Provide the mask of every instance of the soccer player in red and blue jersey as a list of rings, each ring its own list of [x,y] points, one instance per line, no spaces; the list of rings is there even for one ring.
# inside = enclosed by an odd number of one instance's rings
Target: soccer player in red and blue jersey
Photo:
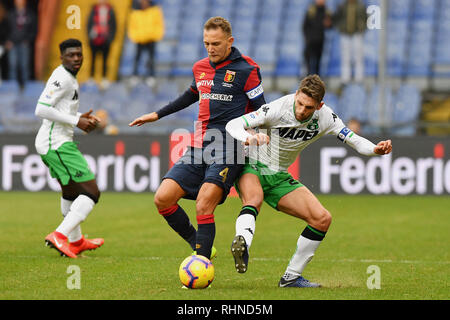
[[[235,180],[241,172],[244,161],[239,161],[241,146],[226,132],[225,127],[228,121],[258,108],[265,103],[259,67],[251,58],[244,56],[232,45],[234,40],[230,23],[222,17],[212,17],[204,24],[203,39],[208,57],[195,63],[192,70],[194,79],[190,87],[181,96],[158,111],[143,115],[131,122],[129,126],[140,126],[148,122],[153,122],[163,117],[183,109],[199,100],[199,114],[194,136],[194,143],[164,177],[162,182],[155,195],[154,202],[159,212],[179,235],[186,240],[197,254],[210,258],[215,235],[214,211],[216,206],[224,202]],[[177,203],[182,198],[196,200],[196,215],[198,230],[193,227],[186,213]]]

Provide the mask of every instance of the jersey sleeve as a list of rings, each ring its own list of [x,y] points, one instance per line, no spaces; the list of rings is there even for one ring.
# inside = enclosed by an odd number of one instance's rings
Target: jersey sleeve
[[[264,92],[262,85],[262,79],[260,73],[259,67],[255,65],[250,73],[248,78],[245,84],[244,89],[245,92],[252,105],[256,109],[260,107],[261,105],[265,103],[263,92]]]
[[[272,104],[265,104],[259,109],[250,113],[245,114],[241,118],[244,123],[245,129],[249,128],[262,127],[269,127],[276,123],[280,117],[280,113],[278,112],[279,108],[278,108]]]
[[[53,107],[61,100],[68,90],[68,86],[64,79],[59,79],[56,77],[51,77],[47,83],[40,97],[39,96],[38,104],[44,105],[49,107]]]
[[[240,141],[245,142],[247,138],[252,135],[245,129],[260,127],[269,127],[275,120],[278,116],[276,109],[278,108],[272,107],[268,104],[262,106],[259,110],[246,114],[240,117],[236,118],[232,120],[227,123],[226,128],[227,132],[235,139]]]
[[[346,127],[342,120],[329,108],[328,116],[329,114],[328,121],[329,127],[327,133],[334,135],[342,142],[347,144],[361,154],[369,156],[373,156],[376,155],[373,150],[374,150],[375,146],[372,142],[354,133],[353,131]]]
[[[192,82],[190,88],[189,88],[191,92],[198,95],[199,92],[198,91],[196,83],[195,77],[194,77]]]

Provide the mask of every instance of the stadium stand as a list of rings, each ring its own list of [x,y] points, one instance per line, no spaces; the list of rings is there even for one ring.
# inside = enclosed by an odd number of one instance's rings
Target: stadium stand
[[[124,80],[131,78],[134,61],[135,47],[125,34],[122,41],[122,48],[117,71],[118,80],[105,90],[98,87],[96,83],[80,81],[81,112],[99,108],[107,109],[113,122],[127,133],[127,122],[136,114],[154,110],[175,98],[190,80],[192,63],[206,55],[202,42],[202,25],[209,16],[222,15],[231,21],[236,45],[243,54],[251,56],[260,66],[266,93],[266,101],[270,101],[283,94],[295,91],[299,78],[305,74],[303,53],[304,43],[301,28],[305,12],[312,0],[210,0],[159,0],[164,12],[165,24],[165,37],[156,47],[157,84],[151,91],[142,84],[134,88]],[[417,132],[424,91],[431,89],[448,91],[450,80],[450,0],[397,0],[388,2],[388,12],[387,29],[394,32],[387,32],[387,76],[398,81],[395,85],[387,83],[385,108],[392,116],[387,127],[392,126],[392,134],[411,135]],[[365,36],[365,70],[367,82],[363,84],[350,84],[344,87],[329,86],[325,101],[346,121],[355,116],[370,129],[380,123],[374,120],[381,115],[376,114],[380,93],[374,84],[378,71],[380,30],[367,30]],[[19,130],[30,131],[34,129],[32,119],[37,96],[42,88],[43,82],[31,83],[22,90],[13,82],[3,81],[0,86],[0,131],[18,130],[18,119],[28,124]],[[339,33],[333,28],[327,31],[320,74],[328,84],[339,78],[341,61]],[[178,125],[191,129],[193,123],[187,123],[196,117],[196,106],[192,106],[174,116],[169,116],[170,124],[158,128],[159,132],[167,132]],[[343,0],[327,0],[328,9],[334,11]],[[368,5],[379,5],[381,0],[363,0]],[[144,58],[138,67],[139,74],[143,74],[145,62]],[[126,22],[121,23],[122,28],[126,29]],[[183,83],[178,79],[187,79]]]

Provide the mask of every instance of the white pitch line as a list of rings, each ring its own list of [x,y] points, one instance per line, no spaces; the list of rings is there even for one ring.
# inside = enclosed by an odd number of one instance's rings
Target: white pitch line
[[[347,262],[354,263],[389,263],[412,264],[443,264],[445,265],[450,264],[450,261],[436,261],[414,260],[403,260],[381,259],[319,259],[322,261],[342,263],[349,263]],[[272,258],[259,258],[250,258],[250,260],[259,261],[287,261],[290,259]]]
[[[416,260],[403,260],[381,259],[320,259],[320,261],[330,262],[337,263],[387,263],[410,264],[434,264],[449,265],[450,261],[438,261]],[[119,256],[100,257],[92,256],[86,256],[83,258],[92,259],[116,259],[120,260],[124,259],[141,260],[147,261],[152,260],[179,260],[182,258],[176,257],[146,256],[141,257]],[[289,261],[289,259],[279,258],[254,257],[249,259],[253,261],[284,262]],[[43,256],[16,256],[16,258],[25,259],[30,259],[43,258]]]

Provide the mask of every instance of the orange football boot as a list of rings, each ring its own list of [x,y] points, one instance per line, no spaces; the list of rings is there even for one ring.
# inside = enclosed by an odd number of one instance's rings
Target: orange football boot
[[[102,238],[88,239],[83,237],[79,240],[75,242],[69,243],[69,247],[71,251],[72,252],[77,255],[87,250],[94,250],[103,245],[104,243],[104,239]]]
[[[58,232],[54,231],[45,237],[45,239],[46,245],[57,250],[62,256],[64,255],[71,258],[77,258],[76,254],[69,249],[69,245],[67,242],[67,237],[66,237],[62,234]]]

